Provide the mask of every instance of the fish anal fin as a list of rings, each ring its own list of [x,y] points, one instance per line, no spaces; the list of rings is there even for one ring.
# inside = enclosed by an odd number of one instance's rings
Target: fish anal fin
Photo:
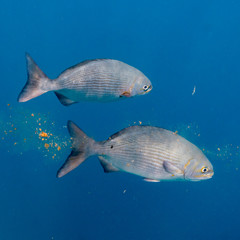
[[[176,174],[176,176],[183,175],[183,171],[177,167],[173,164],[166,161],[163,162],[163,167],[165,170],[167,172],[175,176]]]
[[[60,93],[56,92],[55,93],[55,94],[61,103],[62,104],[65,106],[68,106],[73,104],[76,103],[76,102],[66,97]]]
[[[121,97],[131,97],[131,93],[128,91],[123,92],[120,96]]]
[[[156,182],[154,183],[159,182],[160,182],[160,180],[147,178],[142,179],[147,182]]]
[[[119,169],[115,167],[110,163],[107,161],[106,160],[103,156],[98,156],[98,157],[100,161],[100,163],[103,168],[105,173],[115,172],[119,171]]]

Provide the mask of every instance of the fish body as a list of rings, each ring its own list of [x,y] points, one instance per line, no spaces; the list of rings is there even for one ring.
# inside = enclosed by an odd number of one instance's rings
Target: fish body
[[[98,59],[85,61],[67,69],[63,72],[55,79],[49,79],[40,69],[31,57],[27,54],[26,54],[28,74],[28,80],[18,98],[18,102],[24,102],[41,95],[46,92],[53,91],[63,105],[67,106],[80,101],[91,101],[106,102],[115,101],[123,98],[146,94],[148,92],[152,89],[152,85],[149,79],[139,70],[127,64],[117,60],[109,59]]]
[[[68,122],[68,128],[73,140],[73,148],[72,152],[64,164],[60,169],[57,176],[61,177],[68,173],[90,156],[97,155],[105,172],[110,172],[121,171],[131,173],[142,177],[148,181],[154,182],[162,180],[190,180],[194,181],[211,178],[213,174],[213,169],[212,165],[200,149],[182,137],[168,130],[156,127],[148,126],[134,126],[126,128],[115,134],[105,141],[97,142],[85,135],[73,122]]]

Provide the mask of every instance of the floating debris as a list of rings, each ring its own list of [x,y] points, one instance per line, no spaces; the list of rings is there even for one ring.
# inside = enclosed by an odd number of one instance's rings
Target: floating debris
[[[52,122],[48,114],[44,114],[36,112],[30,111],[22,107],[14,107],[14,105],[6,104],[0,116],[0,139],[1,143],[0,147],[4,147],[11,154],[23,155],[25,152],[35,150],[40,151],[44,157],[43,159],[51,159],[58,160],[63,158],[61,154],[65,154],[64,150],[68,151],[71,146],[71,142],[69,137],[67,133],[63,132],[62,126],[57,126],[53,120]]]
[[[194,88],[192,92],[192,95],[194,95],[196,91],[196,86],[194,86]]]
[[[42,131],[42,132],[39,133],[39,137],[48,137],[48,134],[47,133]]]
[[[44,146],[47,150],[50,146],[48,143],[45,143]]]

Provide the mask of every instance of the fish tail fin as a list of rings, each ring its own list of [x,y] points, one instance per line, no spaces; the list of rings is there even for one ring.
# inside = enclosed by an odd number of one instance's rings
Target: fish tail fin
[[[80,128],[71,121],[68,121],[67,127],[70,135],[72,139],[72,150],[66,161],[58,171],[57,173],[57,177],[59,178],[65,175],[77,167],[89,157],[95,154],[96,154],[96,148],[97,144],[96,141],[87,136]]]
[[[18,97],[18,102],[25,102],[38,96],[39,96],[48,91],[48,90],[47,90],[50,85],[51,81],[43,72],[34,61],[28,53],[26,53],[27,67],[28,75],[28,79],[25,85],[20,93]]]

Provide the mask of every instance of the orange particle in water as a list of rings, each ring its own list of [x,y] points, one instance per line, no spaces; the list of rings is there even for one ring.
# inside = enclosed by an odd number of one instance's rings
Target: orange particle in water
[[[10,106],[10,104],[7,104],[7,106]]]
[[[42,131],[43,132],[39,133],[39,137],[48,137],[48,134],[47,133]]]
[[[44,146],[47,150],[48,149],[50,145],[46,143],[45,142]]]
[[[59,145],[57,149],[59,151],[61,148]]]
[[[34,117],[34,114],[32,112],[31,116]]]

